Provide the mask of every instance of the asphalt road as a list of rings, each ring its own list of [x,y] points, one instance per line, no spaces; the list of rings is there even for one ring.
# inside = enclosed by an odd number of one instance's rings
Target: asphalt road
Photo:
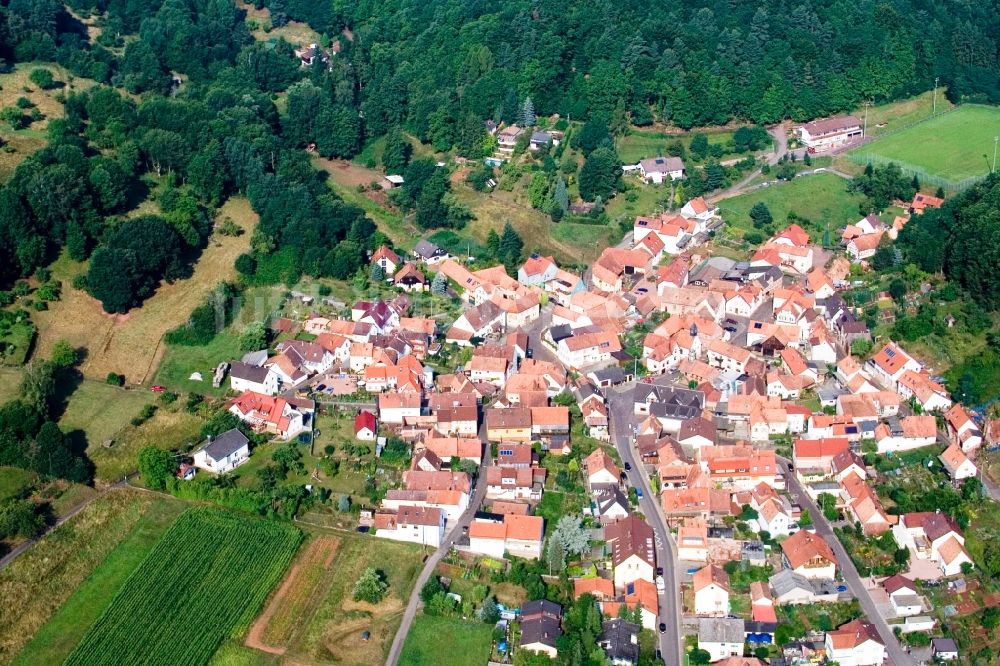
[[[816,532],[826,540],[833,550],[845,581],[853,594],[858,599],[862,609],[870,622],[874,625],[886,647],[890,664],[897,666],[915,665],[916,661],[903,649],[888,624],[879,612],[847,552],[834,533],[830,524],[825,518],[822,511],[805,491],[797,477],[790,470],[788,460],[778,458],[785,474],[787,487],[793,499],[801,507],[808,509],[813,520]]]
[[[20,544],[0,559],[0,569],[4,568],[42,538],[75,516],[94,501],[103,496],[112,489],[124,487],[127,483],[123,480],[108,487],[100,491],[91,497],[72,508],[69,512],[62,516],[37,536]]]
[[[468,507],[461,517],[450,530],[443,544],[426,559],[424,567],[416,581],[403,616],[402,622],[393,640],[386,662],[387,666],[395,666],[398,662],[404,642],[419,609],[422,604],[419,594],[439,563],[463,534],[463,528],[468,527],[484,501],[487,487],[485,470],[491,463],[491,450],[488,444],[484,448],[484,455],[481,467],[481,472]]]
[[[632,436],[636,419],[633,412],[632,390],[636,384],[630,383],[606,392],[609,409],[611,439],[623,461],[630,465],[631,471],[627,473],[630,484],[642,490],[643,497],[639,501],[639,508],[654,532],[657,560],[657,566],[663,568],[664,592],[659,595],[660,614],[659,621],[667,624],[667,632],[658,635],[659,644],[665,663],[673,665],[683,663],[680,604],[680,590],[676,573],[677,558],[675,545],[656,495],[651,492],[649,481],[635,449]]]

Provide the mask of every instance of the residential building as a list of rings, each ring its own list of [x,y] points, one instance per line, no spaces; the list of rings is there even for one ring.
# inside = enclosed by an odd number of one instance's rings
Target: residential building
[[[843,625],[836,630],[827,633],[824,641],[827,659],[836,662],[842,666],[881,666],[886,658],[886,650],[874,626],[868,621],[858,619]]]
[[[710,661],[715,662],[729,657],[742,656],[745,636],[743,619],[729,618],[700,618],[698,628],[698,648],[707,651],[710,655]]]
[[[209,437],[205,444],[193,455],[194,466],[204,470],[218,474],[222,474],[232,470],[246,462],[249,457],[249,439],[235,428],[214,437]]]
[[[792,571],[809,579],[832,580],[836,577],[837,560],[829,544],[818,534],[805,530],[800,530],[781,543],[781,548],[784,559]]]
[[[374,520],[375,536],[400,541],[404,541],[439,548],[444,538],[446,513],[438,508],[410,506],[400,506],[396,511],[380,511],[375,513]]]
[[[602,622],[602,630],[597,639],[597,644],[605,653],[609,662],[615,666],[630,666],[637,663],[640,651],[638,637],[640,626],[618,618]]]
[[[729,612],[730,591],[729,578],[724,569],[717,565],[711,564],[695,572],[693,576],[693,588],[695,614],[701,616],[726,616]]]
[[[605,526],[605,541],[611,553],[616,589],[624,589],[625,585],[641,579],[652,583],[656,562],[654,535],[652,528],[640,518],[634,515]]]
[[[649,183],[656,184],[661,184],[668,179],[672,181],[684,178],[685,172],[685,167],[683,161],[678,157],[667,156],[669,157],[657,157],[644,159],[639,162],[639,173],[642,178]]]
[[[475,520],[469,527],[469,551],[500,559],[507,554],[527,559],[538,559],[541,555],[544,536],[544,523],[543,518],[536,516],[504,514],[501,521]]]
[[[229,403],[228,411],[250,425],[256,431],[275,435],[282,439],[290,439],[311,428],[315,405],[312,400],[269,396],[253,392],[247,391]]]
[[[809,122],[795,128],[795,133],[800,142],[812,153],[823,152],[837,149],[858,141],[864,137],[864,130],[861,122],[856,116],[838,116]]]

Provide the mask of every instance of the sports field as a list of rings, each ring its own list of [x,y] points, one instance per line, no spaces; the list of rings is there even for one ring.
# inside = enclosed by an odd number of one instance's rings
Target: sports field
[[[858,164],[870,161],[877,163],[894,162],[909,172],[944,179],[957,185],[962,180],[986,175],[991,168],[994,149],[994,137],[1000,134],[1000,108],[976,105],[967,105],[877,140],[851,151],[849,157]]]

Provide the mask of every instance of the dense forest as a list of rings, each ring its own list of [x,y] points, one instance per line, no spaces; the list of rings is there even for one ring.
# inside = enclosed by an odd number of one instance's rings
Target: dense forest
[[[300,19],[332,37],[348,26],[354,37],[349,53],[369,135],[380,135],[399,121],[424,139],[440,132],[459,134],[473,119],[517,120],[523,99],[530,97],[539,116],[557,113],[574,118],[629,116],[634,124],[650,124],[654,119],[686,127],[720,124],[736,118],[763,124],[787,118],[806,119],[855,108],[864,99],[882,100],[928,90],[938,76],[953,98],[1000,101],[997,47],[1000,19],[994,3],[984,0],[956,3],[927,0],[762,1],[694,0],[663,4],[642,0],[513,0],[499,4],[476,0],[385,0],[318,2],[314,0],[266,0],[274,15]]]

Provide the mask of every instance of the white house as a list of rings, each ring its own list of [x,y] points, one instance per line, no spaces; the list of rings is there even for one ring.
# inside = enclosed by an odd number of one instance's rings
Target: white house
[[[978,472],[978,468],[965,454],[957,444],[953,443],[938,457],[953,481],[959,482],[967,478],[975,477]]]
[[[239,362],[232,362],[230,369],[230,381],[232,390],[239,392],[251,391],[272,396],[277,394],[279,389],[279,376],[272,366],[260,366]]]
[[[502,521],[484,520],[476,520],[469,526],[469,551],[500,559],[504,557],[505,553],[527,559],[538,559],[541,555],[544,536],[544,522],[542,517],[534,516],[505,514]]]
[[[743,619],[723,618],[701,618],[699,622],[698,635],[698,648],[707,651],[711,656],[710,661],[714,662],[734,656],[741,656],[743,652],[745,636]]]
[[[381,511],[375,514],[375,536],[419,544],[439,548],[444,538],[446,517],[445,512],[438,508],[411,506],[401,506],[396,510],[391,512]]]
[[[897,617],[906,617],[919,614],[923,611],[922,603],[918,595],[917,587],[913,581],[901,575],[897,574],[886,579],[882,584],[889,597],[892,608]]]
[[[864,130],[861,122],[856,116],[840,116],[809,122],[795,128],[795,132],[799,140],[811,152],[822,152],[838,148],[863,138]]]
[[[724,569],[717,565],[711,564],[695,572],[693,576],[693,587],[695,614],[701,616],[726,616],[729,612],[730,591],[729,578]]]
[[[249,440],[237,429],[232,429],[216,437],[210,437],[204,446],[194,454],[194,465],[199,468],[219,474],[225,473],[246,462],[249,456]]]
[[[654,535],[652,528],[638,516],[633,515],[605,526],[605,541],[611,552],[611,557],[614,568],[615,588],[621,590],[628,584],[638,580],[653,581],[656,562]]]
[[[639,163],[639,172],[641,177],[648,182],[654,184],[662,184],[668,177],[671,181],[682,179],[685,174],[685,168],[682,160],[678,157],[667,156],[643,159]]]
[[[886,654],[885,646],[879,638],[876,630],[872,624],[864,620],[854,620],[833,631],[826,634],[825,643],[827,659],[843,666],[881,666],[885,660]]]

